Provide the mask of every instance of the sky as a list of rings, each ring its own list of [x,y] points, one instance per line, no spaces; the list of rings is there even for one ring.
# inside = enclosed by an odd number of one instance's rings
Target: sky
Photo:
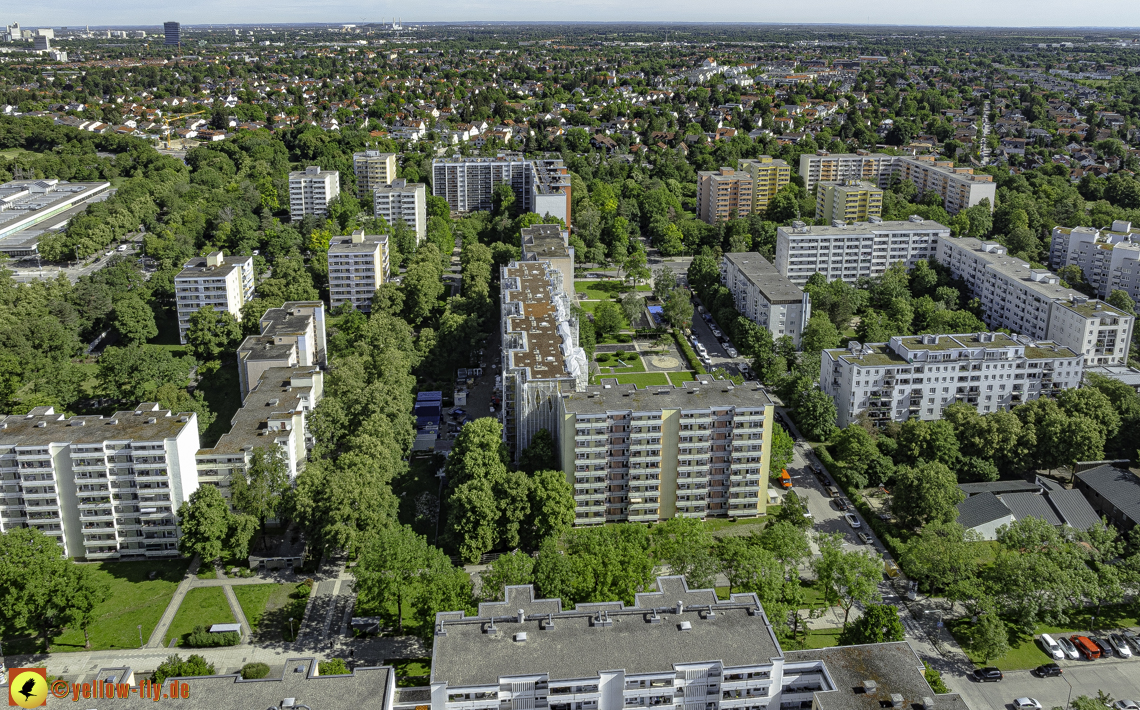
[[[817,0],[793,2],[766,0],[720,0],[714,4],[687,0],[630,0],[601,2],[597,0],[530,0],[526,3],[479,0],[464,2],[445,0],[421,3],[332,0],[325,2],[293,0],[200,0],[191,4],[156,3],[151,0],[42,0],[32,3],[8,3],[0,12],[0,21],[6,24],[17,20],[24,27],[128,26],[157,25],[171,19],[190,25],[202,23],[378,22],[400,17],[404,23],[470,21],[667,22],[731,22],[923,25],[1001,27],[1071,27],[1140,28],[1140,3],[1136,0],[1096,0],[1076,4],[1068,0],[955,0],[951,1],[875,0],[857,3],[850,0]]]

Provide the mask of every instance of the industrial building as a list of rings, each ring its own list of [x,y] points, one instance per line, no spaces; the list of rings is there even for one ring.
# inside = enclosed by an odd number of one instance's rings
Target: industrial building
[[[99,201],[109,196],[110,182],[70,182],[53,179],[15,180],[0,185],[0,253],[12,258],[35,256],[38,252],[38,242],[45,232],[62,230],[72,216],[83,211],[92,201]]]

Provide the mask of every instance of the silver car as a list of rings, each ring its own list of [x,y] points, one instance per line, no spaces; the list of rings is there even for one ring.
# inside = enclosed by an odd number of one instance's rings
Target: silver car
[[[1061,648],[1066,658],[1072,660],[1076,660],[1080,658],[1080,654],[1074,644],[1067,638],[1063,636],[1058,636],[1054,638]]]

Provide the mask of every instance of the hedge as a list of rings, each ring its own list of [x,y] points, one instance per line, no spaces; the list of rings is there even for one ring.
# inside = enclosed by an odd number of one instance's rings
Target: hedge
[[[241,669],[241,677],[246,680],[266,678],[269,674],[270,668],[268,664],[257,662],[252,662],[244,665]]]
[[[673,336],[681,353],[685,358],[690,368],[697,374],[708,374],[701,364],[695,352],[684,337],[678,330],[673,330]]]
[[[181,645],[185,647],[202,648],[239,645],[242,635],[238,632],[211,633],[205,625],[197,625],[193,631],[184,636]]]

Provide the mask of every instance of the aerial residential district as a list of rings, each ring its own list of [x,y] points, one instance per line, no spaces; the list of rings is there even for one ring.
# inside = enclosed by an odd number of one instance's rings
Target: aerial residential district
[[[10,704],[113,708],[469,710],[1140,710],[1140,333],[1140,34],[1134,31],[981,29],[820,25],[407,23],[6,27],[0,49],[0,652]]]

